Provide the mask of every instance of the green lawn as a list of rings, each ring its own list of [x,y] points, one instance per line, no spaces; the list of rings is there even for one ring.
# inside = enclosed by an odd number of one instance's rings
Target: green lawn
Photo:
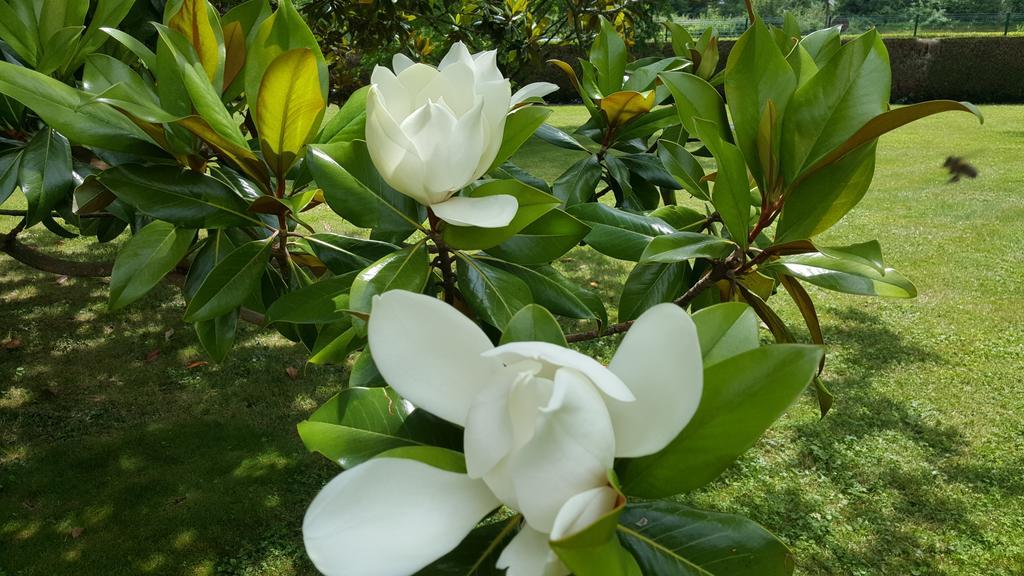
[[[796,551],[798,575],[1007,575],[1024,573],[1024,302],[1024,258],[1014,244],[1024,235],[1024,107],[983,107],[987,122],[982,128],[968,115],[943,115],[916,124],[882,140],[875,186],[861,205],[826,237],[832,244],[879,238],[889,263],[916,281],[921,296],[911,301],[882,301],[815,291],[830,352],[825,378],[838,400],[831,414],[819,422],[815,401],[809,394],[751,451],[714,485],[685,499],[702,507],[745,513],[781,536]],[[181,319],[183,304],[174,289],[163,287],[123,312],[105,310],[106,283],[91,279],[63,279],[29,270],[0,255],[0,340],[21,342],[0,351],[0,576],[169,574],[284,575],[313,574],[301,551],[300,524],[306,505],[335,469],[303,449],[293,427],[344,383],[344,369],[309,367],[294,381],[285,368],[303,366],[304,354],[296,345],[253,327],[244,327],[234,354],[221,366],[191,364],[203,359],[193,332]],[[560,265],[582,284],[595,284],[612,308],[625,265],[577,250]],[[574,154],[531,141],[516,161],[551,181]],[[32,231],[27,238],[69,258],[111,257],[114,249],[76,241],[54,242],[51,235]],[[979,179],[948,186],[940,165],[948,154],[967,155],[981,171]],[[557,108],[552,123],[567,128],[583,120],[580,108]],[[590,345],[593,352],[606,355],[615,342]],[[780,305],[785,317],[797,325],[796,309]],[[0,217],[0,230],[10,229],[14,219]],[[319,223],[344,226],[322,214]]]

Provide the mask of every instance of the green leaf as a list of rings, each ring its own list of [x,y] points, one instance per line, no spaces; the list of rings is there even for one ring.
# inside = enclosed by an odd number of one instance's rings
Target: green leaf
[[[859,258],[840,258],[818,253],[786,256],[762,266],[761,271],[790,275],[825,289],[851,294],[900,298],[913,298],[918,294],[914,285],[894,269],[885,268],[883,273],[871,266],[862,263]]]
[[[151,141],[129,120],[111,107],[91,101],[93,96],[37,72],[0,61],[0,92],[15,99],[31,109],[47,124],[79,145],[135,154],[161,154]]]
[[[121,309],[146,294],[166,276],[185,256],[197,231],[193,229],[177,228],[172,224],[155,220],[146,226],[129,240],[120,251],[115,261],[111,277],[109,300],[109,309],[114,310]]]
[[[748,232],[750,217],[751,198],[749,181],[747,173],[748,167],[744,162],[743,155],[738,147],[724,140],[720,139],[712,124],[698,118],[695,123],[697,135],[716,159],[718,173],[711,194],[712,202],[729,232],[731,239],[745,249],[748,243]]]
[[[104,32],[104,28],[117,27],[129,13],[135,3],[135,0],[98,0],[88,26],[82,36],[74,56],[66,70],[75,70],[83,58],[99,50],[107,40],[107,36]]]
[[[435,446],[461,450],[461,430],[411,405],[389,388],[349,388],[332,397],[306,420],[298,424],[298,432],[307,449],[321,454],[345,468],[351,468],[391,449],[408,446]]]
[[[818,30],[810,33],[802,38],[800,42],[800,46],[805,49],[812,58],[818,68],[824,66],[833,55],[838,52],[842,45],[841,38],[841,26],[834,26],[829,28]]]
[[[872,240],[866,242],[844,246],[830,247],[822,247],[818,250],[823,254],[836,258],[850,260],[873,268],[881,274],[885,274],[885,266],[883,260],[880,243],[876,240]]]
[[[513,111],[507,116],[500,148],[488,171],[495,169],[509,159],[534,133],[550,115],[552,111],[547,108],[535,106],[524,106]]]
[[[625,282],[619,301],[619,321],[634,320],[650,307],[660,303],[671,301],[683,294],[688,267],[685,263],[661,263],[639,264],[632,269]]]
[[[5,1],[0,1],[0,38],[16,51],[20,57],[26,61],[30,66],[35,66],[38,60],[39,41],[37,28],[34,13],[28,15],[23,11],[19,12],[17,1],[13,7]]]
[[[703,308],[692,315],[698,334],[705,369],[721,361],[758,347],[759,343],[758,329],[759,323],[757,316],[751,306],[738,302],[728,302]]]
[[[264,157],[280,179],[284,179],[301,150],[313,137],[321,122],[327,103],[321,96],[318,89],[317,62],[313,52],[305,47],[282,53],[269,64],[263,77],[254,117]]]
[[[653,237],[674,233],[675,229],[659,219],[620,210],[598,203],[585,203],[568,208],[567,212],[591,226],[591,230],[584,239],[586,243],[602,254],[623,260],[638,261]]]
[[[703,168],[694,156],[681,145],[669,140],[658,140],[658,155],[667,171],[681,184],[683,188],[697,199],[710,202],[711,200],[708,184],[703,179],[705,175]]]
[[[349,142],[355,140],[365,140],[366,106],[367,94],[371,86],[365,86],[352,93],[338,111],[324,126],[316,139],[317,143]]]
[[[590,52],[590,61],[596,69],[598,86],[602,94],[609,95],[620,90],[623,84],[626,66],[626,49],[625,44],[613,25],[602,16],[600,18],[601,30],[595,39]]]
[[[387,385],[375,364],[370,351],[368,348],[364,348],[362,352],[358,354],[351,367],[348,384],[351,387],[382,387]]]
[[[52,209],[66,197],[73,187],[71,167],[71,149],[67,138],[51,128],[44,128],[36,133],[23,150],[20,166],[20,186],[28,201],[28,209],[25,217],[27,226],[31,226],[48,217]]]
[[[433,446],[403,446],[401,447],[393,448],[379,454],[378,457],[385,458],[400,458],[414,460],[442,470],[459,474],[466,474],[465,456],[461,452]]]
[[[834,225],[861,200],[871,184],[875,167],[876,141],[854,152],[798,181],[788,195],[776,231],[775,243],[787,243],[792,241],[812,238]]]
[[[357,349],[365,344],[365,339],[359,336],[359,330],[352,326],[351,320],[347,319],[343,322],[339,322],[325,326],[321,328],[314,343],[308,363],[316,365],[343,364],[347,361],[348,356]]]
[[[679,231],[687,231],[691,232],[702,229],[708,220],[708,217],[704,214],[686,206],[674,205],[667,205],[659,208],[649,213],[649,216],[663,220],[675,229]]]
[[[84,29],[82,26],[71,26],[61,29],[46,41],[44,45],[36,66],[37,71],[44,74],[52,74],[62,67],[72,56]]]
[[[804,168],[811,165],[848,139],[871,119],[887,110],[890,96],[891,73],[888,54],[879,34],[872,30],[845,44],[841,50],[805,84],[793,93],[788,112],[783,116],[781,148],[782,167],[786,181],[793,181]]]
[[[507,226],[499,228],[484,228],[465,226],[446,225],[443,232],[445,242],[454,249],[487,249],[497,245],[512,237],[527,226],[560,205],[559,199],[530,186],[518,180],[492,180],[484,183],[473,190],[468,196],[476,198],[498,195],[510,195],[516,198],[519,204],[516,215]]]
[[[351,286],[350,306],[352,310],[367,313],[371,311],[373,296],[381,294],[389,290],[405,290],[418,293],[423,291],[430,274],[429,254],[425,242],[420,243],[392,253],[378,260],[357,275]]]
[[[697,258],[702,258],[715,260],[725,258],[734,252],[736,246],[733,242],[712,235],[689,232],[678,232],[654,238],[644,251],[640,263],[658,262],[665,263],[687,261]]]
[[[703,394],[697,412],[681,433],[664,450],[652,455],[630,460],[623,460],[617,469],[625,494],[647,498],[661,498],[697,489],[714,480],[742,454],[751,447],[768,427],[780,417],[811,381],[816,373],[822,353],[820,347],[792,344],[781,344],[756,348],[730,357],[705,368]]]
[[[489,263],[513,274],[526,282],[534,301],[554,313],[565,317],[585,320],[594,318],[602,325],[608,325],[607,312],[599,296],[575,284],[550,265],[529,267],[487,258],[483,258]]]
[[[209,357],[216,363],[222,362],[227,356],[234,344],[239,316],[239,309],[237,308],[223,315],[217,317],[210,320],[198,321],[194,325],[198,340]]]
[[[577,140],[567,133],[549,124],[542,124],[535,132],[535,136],[546,142],[565,149],[590,153],[589,150],[578,142]]]
[[[115,28],[109,27],[104,27],[100,29],[107,35],[113,38],[134,54],[143,64],[148,69],[152,71],[157,67],[157,56],[152,50],[129,34]]]
[[[357,273],[351,273],[322,280],[288,293],[277,299],[268,309],[266,315],[266,323],[283,322],[302,324],[326,324],[340,321],[348,318],[349,300],[349,291]]]
[[[623,126],[616,134],[615,138],[618,143],[638,138],[642,140],[645,147],[649,138],[656,132],[670,127],[679,125],[679,119],[676,111],[673,107],[668,106],[658,108]]]
[[[95,94],[99,94],[118,84],[122,86],[123,93],[133,96],[133,100],[150,103],[156,107],[158,100],[158,96],[152,87],[148,84],[130,67],[119,60],[103,54],[94,54],[86,57],[83,73],[82,86],[85,91]]]
[[[496,568],[497,560],[507,543],[517,534],[522,522],[519,515],[514,517],[475,528],[456,548],[418,572],[414,576],[505,576],[506,570]]]
[[[597,156],[589,156],[576,162],[554,181],[551,192],[567,207],[590,201],[594,194],[602,176],[602,169]]]
[[[793,572],[795,561],[792,553],[783,542],[755,522],[738,515],[702,511],[671,501],[657,501],[627,505],[620,519],[619,532],[623,545],[636,559],[643,573],[649,575],[698,576],[789,576]]]
[[[389,243],[331,233],[318,233],[306,237],[307,242],[317,258],[323,262],[334,274],[341,275],[349,272],[362,270],[375,261],[399,249],[399,247]]]
[[[669,90],[673,97],[678,117],[684,129],[691,134],[695,133],[694,118],[702,118],[714,124],[721,138],[727,141],[731,141],[731,136],[729,130],[729,124],[723,99],[718,90],[702,78],[686,72],[666,72],[659,75],[664,84]]]
[[[253,290],[258,287],[270,256],[272,241],[276,237],[272,236],[266,239],[244,243],[229,254],[210,271],[186,308],[184,317],[186,321],[192,322],[212,319],[227,313],[241,305]]]
[[[196,172],[172,166],[145,166],[128,164],[109,169],[99,175],[99,181],[109,189],[119,198],[150,216],[184,227],[199,228],[221,228],[241,226],[259,225],[261,221],[248,213],[248,204],[230,188],[218,179]]]
[[[637,176],[653,185],[669,190],[677,190],[683,188],[666,169],[656,155],[644,152],[619,156],[618,159],[626,165],[632,175]]]
[[[244,81],[246,97],[250,109],[256,109],[261,82],[267,68],[273,60],[286,51],[299,48],[309,48],[313,53],[317,62],[317,73],[321,99],[326,102],[328,97],[328,69],[317,40],[290,0],[281,0],[276,11],[262,22],[247,43],[247,58],[244,74]]]
[[[554,316],[545,308],[536,304],[528,304],[522,308],[512,317],[502,334],[500,344],[521,341],[537,341],[553,343],[564,347],[568,347],[563,331]]]
[[[725,93],[734,126],[737,146],[742,152],[748,167],[761,188],[765,189],[760,167],[766,165],[760,161],[757,143],[757,135],[763,112],[769,100],[773,102],[778,117],[785,118],[788,104],[796,86],[796,78],[764,22],[758,17],[731,49],[725,74]]]
[[[533,302],[531,290],[524,281],[513,274],[458,251],[458,258],[456,270],[459,289],[469,304],[480,316],[485,321],[502,332],[520,309]]]
[[[10,196],[18,186],[20,174],[20,164],[23,153],[21,150],[8,152],[0,157],[0,204],[3,204]]]
[[[400,232],[408,236],[423,219],[419,215],[419,206],[414,200],[397,192],[386,184],[373,165],[364,141],[354,141],[349,143],[338,143],[326,145],[312,145],[307,147],[306,162],[316,182],[324,191],[325,200],[332,210],[358,227]]]
[[[507,261],[527,265],[538,265],[550,263],[562,256],[577,245],[590,232],[590,227],[562,210],[555,209],[548,212],[526,227],[514,236],[495,246],[488,249],[488,253]]]
[[[223,78],[225,55],[225,45],[219,17],[206,0],[176,0],[165,5],[165,20],[169,28],[183,35],[196,54],[197,60],[212,86],[223,87]]]

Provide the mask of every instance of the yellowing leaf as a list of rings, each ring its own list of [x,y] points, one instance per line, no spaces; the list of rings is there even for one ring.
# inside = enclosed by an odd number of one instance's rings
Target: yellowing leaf
[[[291,166],[299,152],[314,135],[319,126],[326,104],[321,94],[317,63],[314,53],[307,47],[287,51],[274,59],[268,67],[261,82],[255,114],[255,121],[264,155],[268,163],[279,177],[283,177]]]
[[[223,90],[226,90],[232,84],[244,67],[246,56],[246,38],[241,23],[237,21],[233,21],[226,24],[223,29],[224,42],[225,46],[225,60]]]
[[[215,83],[221,62],[222,54],[222,48],[210,19],[208,11],[208,4],[206,0],[183,0],[180,10],[169,19],[168,26],[185,36],[194,49],[211,83]]]
[[[626,91],[620,91],[612,94],[600,100],[599,105],[608,122],[611,127],[618,127],[643,114],[650,112],[655,102],[655,91],[642,92]]]

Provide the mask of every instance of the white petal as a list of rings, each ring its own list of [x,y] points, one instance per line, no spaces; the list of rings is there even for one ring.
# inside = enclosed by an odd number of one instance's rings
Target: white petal
[[[503,79],[496,82],[488,82],[477,85],[477,94],[484,100],[483,119],[486,129],[484,146],[481,151],[478,166],[474,176],[474,180],[487,171],[495,158],[503,140],[504,128],[511,100],[511,85],[509,81]]]
[[[395,74],[399,74],[407,68],[415,63],[414,61],[404,54],[400,53],[396,53],[393,57],[392,62],[392,67]]]
[[[371,82],[378,95],[379,101],[392,117],[396,119],[396,122],[400,122],[411,112],[409,95],[407,90],[399,81],[392,71],[380,66],[375,66],[371,76]]]
[[[614,465],[614,433],[602,396],[589,380],[572,368],[561,368],[555,373],[554,389],[548,404],[540,409],[533,438],[519,450],[512,454],[509,470],[514,484],[518,506],[530,527],[549,533],[560,509],[573,496],[581,492],[607,484],[607,471]]]
[[[440,73],[437,69],[429,65],[421,63],[415,63],[396,75],[398,80],[404,88],[410,99],[410,109],[413,110],[421,106],[427,102],[426,98],[421,96],[424,90]]]
[[[384,378],[396,391],[415,405],[457,425],[465,425],[468,411],[474,397],[484,385],[496,377],[501,364],[481,354],[492,348],[492,344],[480,328],[454,308],[433,297],[394,289],[375,298],[368,326],[368,340],[377,367]]]
[[[508,225],[514,218],[518,210],[518,200],[512,195],[494,195],[479,198],[454,196],[442,203],[431,206],[437,217],[451,224],[461,226],[475,226],[483,228],[500,228]]]
[[[607,396],[625,402],[634,401],[634,395],[618,376],[592,358],[570,349],[546,342],[513,342],[498,347],[486,352],[486,356],[496,356],[508,365],[524,358],[540,360],[551,364],[573,368],[584,374]]]
[[[475,171],[480,159],[480,151],[485,148],[485,131],[482,119],[483,107],[483,100],[479,98],[472,110],[457,120],[448,135],[442,140],[434,142],[430,159],[426,186],[431,189],[445,192],[444,196],[439,198],[438,202],[444,201],[455,192],[477,178]]]
[[[608,406],[616,433],[617,457],[636,457],[655,453],[670,443],[691,419],[699,404],[703,386],[703,371],[701,351],[694,323],[686,312],[674,304],[667,303],[654,306],[640,316],[625,336],[608,368],[620,377],[637,398],[635,402],[623,403],[610,400]]]
[[[460,41],[453,44],[442,60],[439,64],[438,68],[442,70],[457,62],[461,62],[469,64],[473,64],[473,59],[464,43]]]
[[[483,483],[464,475],[441,470],[417,461],[403,459],[381,458],[369,461],[339,475],[326,485],[309,506],[303,522],[303,538],[308,555],[319,571],[328,576],[406,576],[416,572],[455,548],[483,517],[500,504]]]
[[[473,63],[476,77],[478,82],[487,82],[496,81],[504,79],[497,65],[496,59],[497,53],[496,49],[482,52],[473,55]]]
[[[430,198],[423,186],[425,167],[414,144],[403,132],[387,109],[378,86],[373,86],[369,92],[367,102],[366,142],[371,159],[384,180],[392,187],[404,194],[424,204],[429,203]]]
[[[556,518],[551,534],[551,540],[560,540],[574,535],[588,527],[600,518],[613,510],[618,499],[618,493],[609,486],[602,486],[578,494],[569,499],[559,512]]]
[[[490,472],[515,447],[513,427],[509,404],[511,392],[517,380],[524,378],[532,378],[530,374],[519,374],[507,368],[500,373],[502,377],[485,384],[484,388],[475,396],[468,413],[465,426],[464,447],[468,476],[475,478],[479,478]]]
[[[560,561],[551,549],[548,543],[548,535],[538,531],[524,524],[521,529],[516,535],[506,546],[497,560],[496,567],[500,569],[507,569],[506,576],[565,576],[571,573]]]
[[[542,98],[547,95],[556,91],[559,89],[558,85],[547,82],[534,82],[523,87],[514,93],[511,98],[511,106],[514,106],[531,98]]]
[[[428,199],[427,205],[445,201],[459,188],[463,185],[470,174],[466,171],[462,174],[453,174],[450,164],[451,156],[466,152],[449,144],[454,138],[458,122],[444,103],[428,102],[411,114],[402,124],[401,129],[414,144],[425,169],[418,184],[423,188]]]

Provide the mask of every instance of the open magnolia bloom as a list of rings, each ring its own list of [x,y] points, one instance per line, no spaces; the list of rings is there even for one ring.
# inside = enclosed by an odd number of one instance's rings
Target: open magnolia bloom
[[[366,141],[372,161],[385,181],[396,190],[431,208],[438,217],[452,224],[498,228],[508,225],[517,212],[519,202],[509,194],[475,198],[454,196],[458,191],[484,174],[496,157],[501,145],[506,117],[511,107],[530,98],[541,97],[557,89],[553,83],[531,83],[512,96],[510,83],[497,68],[495,50],[473,54],[460,42],[453,45],[438,67],[416,62],[401,54],[394,55],[393,71],[380,66],[374,68],[367,103]]]
[[[324,488],[308,510],[303,527],[307,551],[318,568],[327,575],[398,576],[413,574],[453,549],[483,517],[502,504],[523,514],[524,526],[501,553],[497,565],[511,576],[568,575],[547,542],[575,534],[615,507],[617,492],[608,486],[608,473],[617,457],[637,457],[655,453],[670,443],[691,419],[701,399],[703,370],[697,332],[688,314],[673,304],[658,305],[645,312],[626,335],[608,367],[576,351],[545,342],[516,342],[494,347],[481,329],[456,309],[430,296],[391,290],[375,299],[368,326],[369,345],[380,373],[393,389],[418,407],[464,428],[466,475],[438,469],[418,461],[393,458],[376,458],[339,475]]]

